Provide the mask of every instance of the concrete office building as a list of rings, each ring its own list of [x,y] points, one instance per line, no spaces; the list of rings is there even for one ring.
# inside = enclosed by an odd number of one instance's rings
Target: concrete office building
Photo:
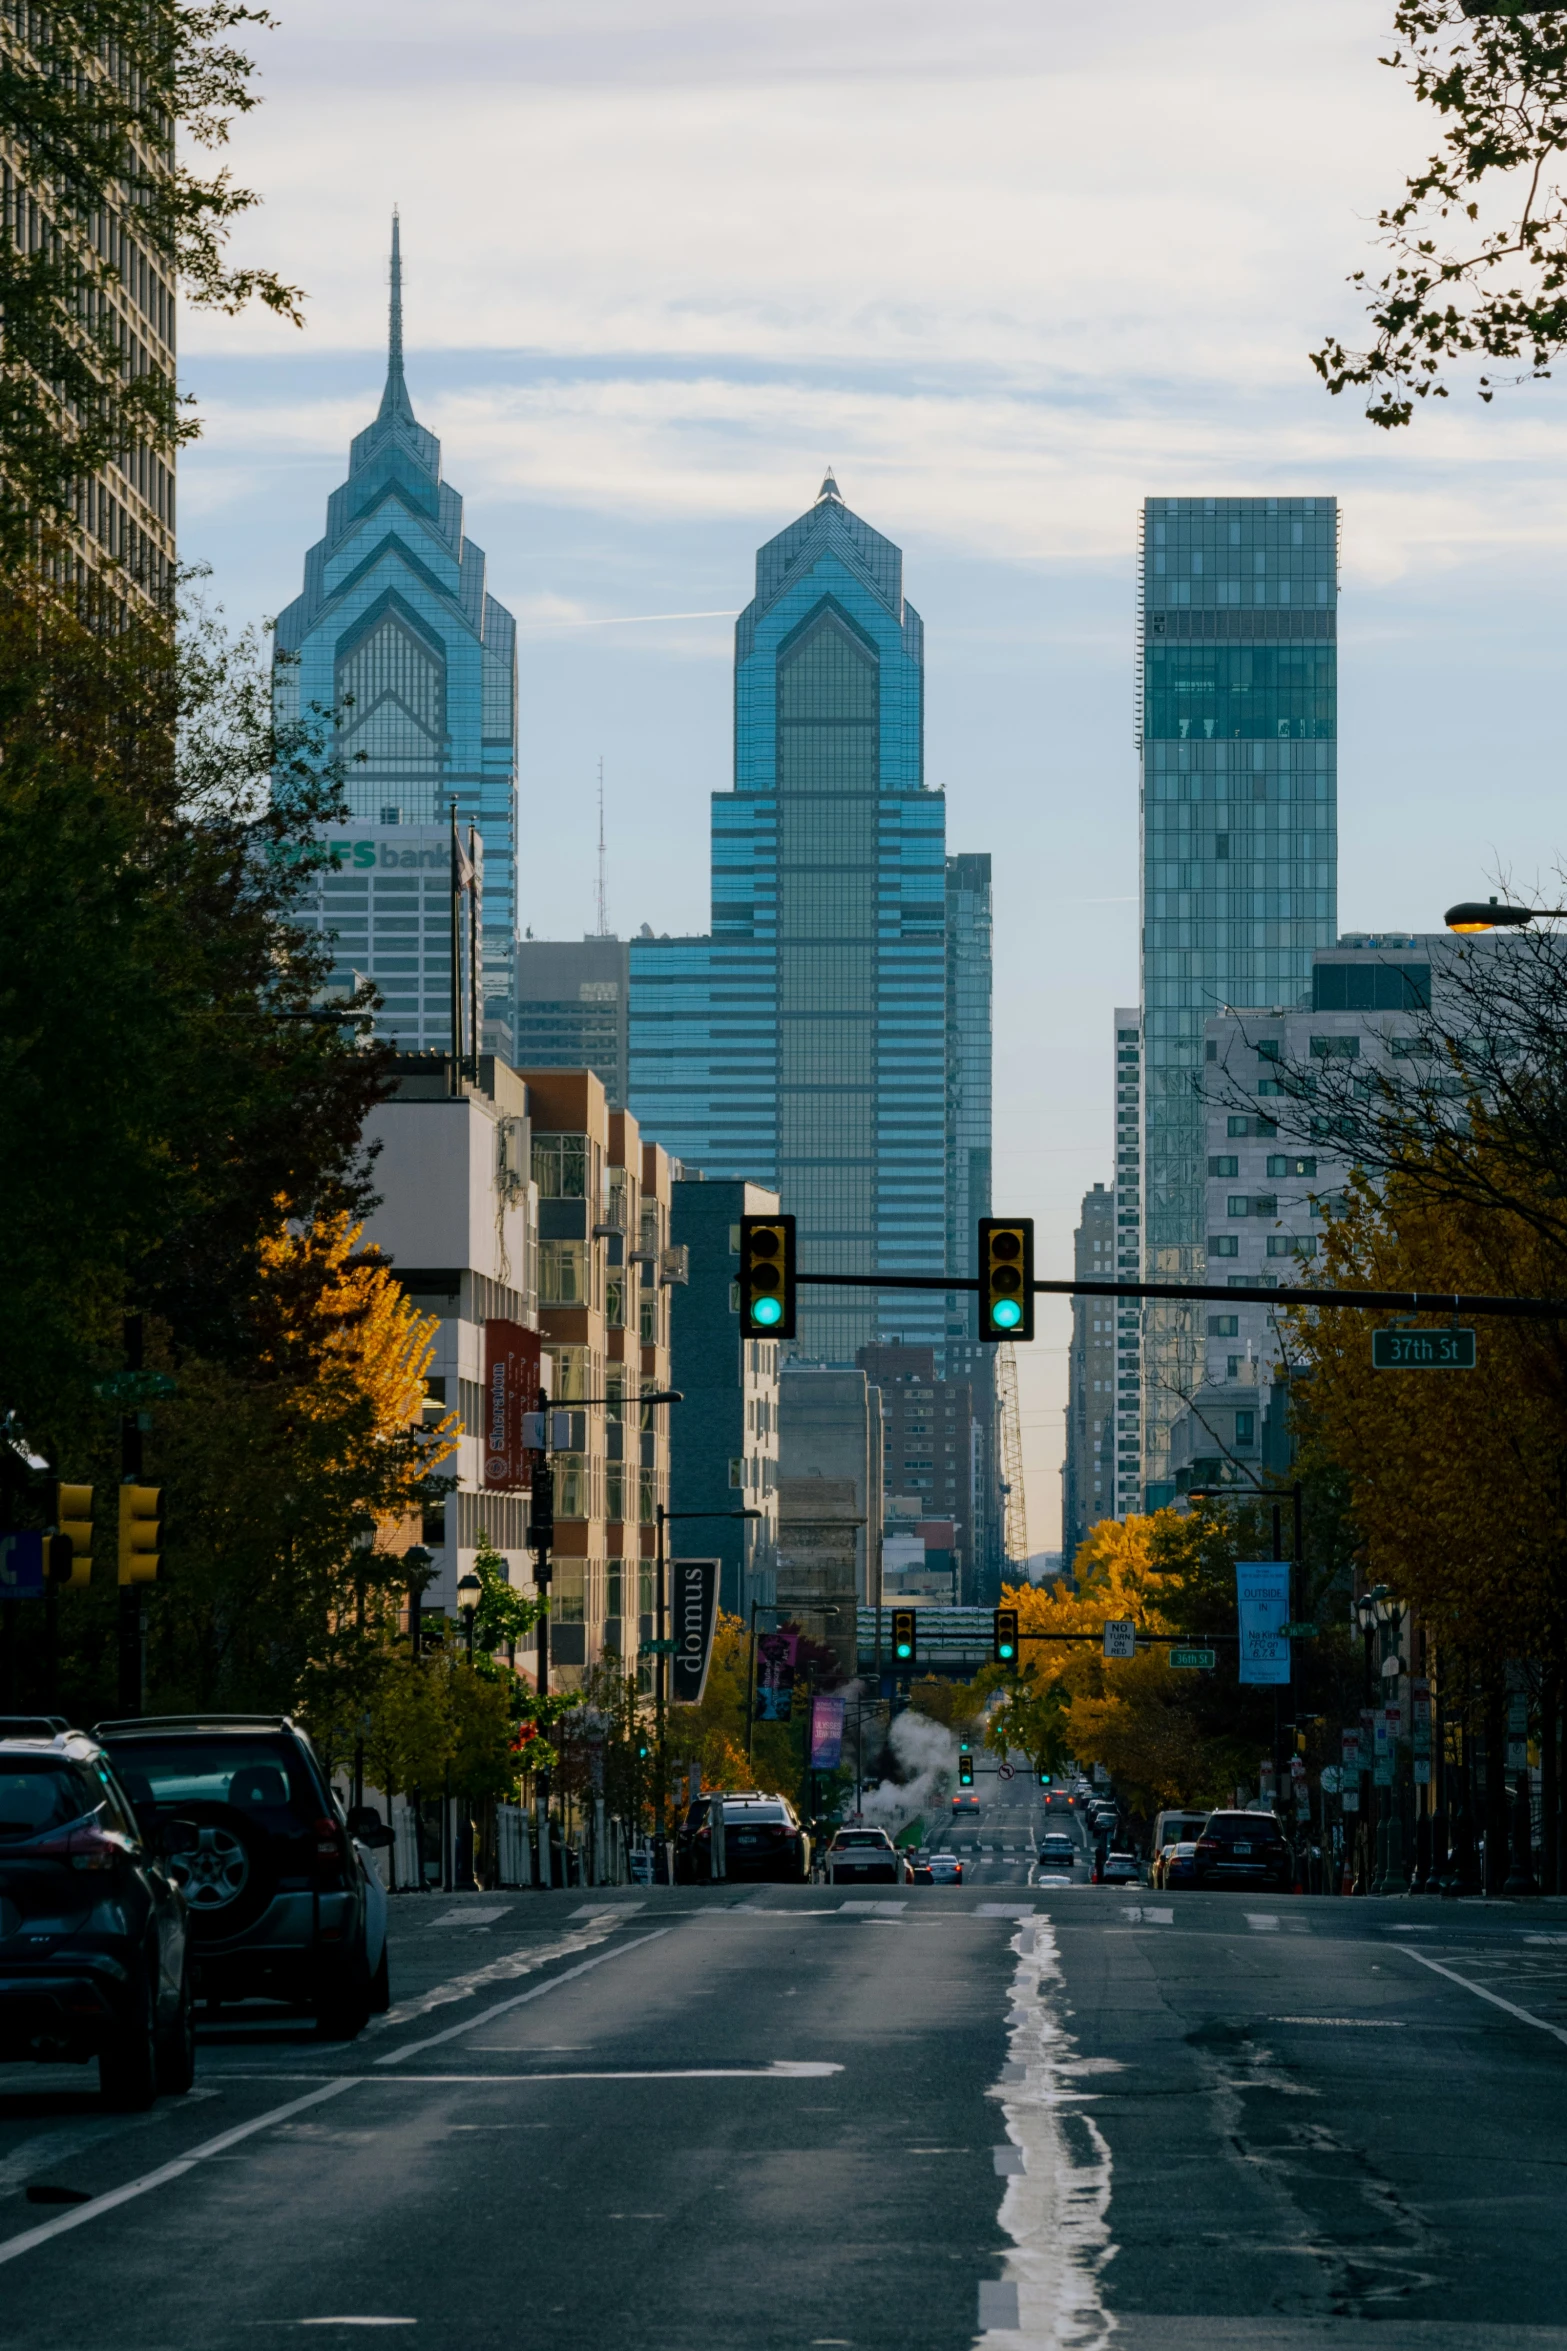
[[[896,1525],[906,1540],[909,1527],[941,1527],[945,1532],[920,1535],[924,1549],[949,1553],[958,1581],[957,1602],[978,1605],[986,1560],[985,1469],[989,1425],[968,1382],[940,1377],[935,1349],[891,1343],[861,1348],[857,1363],[880,1392],[883,1427],[884,1530]]]
[[[1143,1262],[1149,1280],[1194,1280],[1204,1259],[1203,1112],[1198,1087],[1206,1021],[1224,1006],[1295,1001],[1307,988],[1313,951],[1332,943],[1336,926],[1336,639],[1338,512],[1333,498],[1149,498],[1142,514],[1137,670],[1142,852]],[[1150,1305],[1143,1319],[1142,1484],[1150,1508],[1172,1496],[1168,1433],[1200,1375],[1203,1327],[1195,1305]]]
[[[320,931],[332,946],[331,990],[347,997],[362,977],[372,978],[382,997],[374,1032],[408,1051],[446,1049],[452,1036],[453,980],[458,991],[458,1021],[465,1057],[471,1052],[474,1009],[484,1029],[483,915],[485,877],[482,840],[472,833],[474,880],[454,898],[450,826],[445,824],[387,826],[352,820],[317,837],[322,862],[296,902],[294,918],[305,931]]]
[[[1066,1455],[1063,1470],[1063,1556],[1069,1568],[1093,1524],[1115,1514],[1116,1307],[1111,1298],[1081,1297],[1073,1300],[1069,1364]],[[1081,1280],[1113,1281],[1115,1252],[1114,1193],[1099,1182],[1083,1198],[1080,1222],[1074,1237],[1074,1276]]]
[[[484,1044],[515,1059],[511,1037],[516,917],[516,676],[514,619],[485,589],[485,556],[466,534],[461,497],[442,479],[440,442],[415,418],[404,375],[400,236],[394,219],[387,379],[378,414],[352,442],[347,480],[329,499],[326,536],[306,554],[304,592],[280,613],[275,628],[274,706],[285,731],[318,710],[336,714],[335,752],[343,764],[344,796],[353,818],[376,829],[440,827],[454,802],[464,838],[476,826],[485,858],[481,1024]],[[394,975],[421,984],[387,991],[409,1000],[394,1030],[401,1042],[450,1048],[450,992],[441,973],[446,946],[437,925],[425,931],[422,968]]]
[[[517,1065],[545,1069],[592,1069],[601,1080],[611,1109],[625,1108],[628,1096],[629,945],[618,938],[594,935],[575,941],[520,939],[516,945],[516,982],[513,1024]]]
[[[510,1580],[519,1589],[531,1583],[527,1493],[485,1489],[485,1324],[494,1317],[537,1331],[537,1195],[532,1180],[528,1091],[522,1079],[503,1062],[481,1058],[478,1082],[455,1081],[448,1056],[420,1054],[392,1062],[390,1097],[368,1114],[365,1140],[376,1149],[377,1204],[366,1224],[365,1239],[384,1253],[415,1307],[440,1319],[425,1418],[437,1423],[456,1410],[462,1424],[455,1458],[442,1473],[457,1476],[457,1490],[425,1518],[422,1540],[435,1556],[435,1574],[425,1605],[455,1613],[459,1578],[470,1569],[481,1531],[507,1561]]]
[[[778,1514],[779,1428],[778,1341],[741,1338],[737,1284],[740,1218],[777,1211],[777,1194],[748,1183],[681,1178],[672,1186],[672,1241],[687,1252],[689,1281],[671,1292],[671,1380],[684,1398],[672,1422],[671,1509],[705,1515],[681,1526],[678,1538],[682,1554],[720,1559],[720,1605],[745,1618],[753,1604],[774,1601]],[[741,1509],[757,1509],[761,1519],[742,1522],[729,1514]]]

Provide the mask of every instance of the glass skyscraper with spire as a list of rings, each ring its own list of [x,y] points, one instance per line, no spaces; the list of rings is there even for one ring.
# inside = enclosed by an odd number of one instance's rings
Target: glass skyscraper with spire
[[[386,999],[381,1026],[407,1045],[443,1046],[450,1038],[450,920],[444,831],[454,803],[464,840],[474,826],[482,844],[482,966],[486,1044],[510,1049],[516,930],[517,750],[516,644],[514,619],[485,589],[486,556],[465,534],[462,498],[442,477],[440,443],[415,417],[405,380],[400,227],[393,217],[387,376],[378,414],[351,444],[348,479],[329,499],[326,535],[306,555],[304,589],[276,621],[275,687],[280,721],[315,707],[337,712],[353,843],[342,878],[324,884],[344,963],[373,973]]]
[[[1223,1006],[1293,1005],[1309,990],[1312,953],[1336,938],[1336,641],[1338,510],[1334,498],[1150,498],[1143,507],[1138,657],[1141,859],[1143,1257],[1148,1280],[1206,1280],[1203,1067],[1204,1022]],[[1168,1305],[1145,1310],[1142,1355],[1142,1468],[1147,1507],[1170,1499],[1169,1429],[1203,1375],[1200,1308]]]
[[[736,624],[734,789],[712,803],[712,929],[708,937],[631,941],[630,1101],[636,1116],[694,1171],[767,1184],[798,1219],[800,1265],[812,1271],[886,1270],[940,1276],[948,1267],[949,1172],[959,1168],[966,1207],[986,1193],[989,1149],[989,861],[969,860],[949,883],[944,797],[923,780],[923,624],[903,595],[901,550],[848,509],[830,472],[811,508],[758,552],[755,595]],[[943,1293],[898,1293],[802,1291],[799,1355],[851,1365],[860,1346],[891,1338],[943,1348],[949,1332]],[[965,937],[962,974],[949,979],[949,886]],[[960,1142],[948,1132],[953,1055],[965,1119]]]

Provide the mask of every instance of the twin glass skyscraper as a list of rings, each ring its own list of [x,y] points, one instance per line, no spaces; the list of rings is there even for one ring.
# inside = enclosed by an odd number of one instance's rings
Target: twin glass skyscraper
[[[1150,498],[1143,509],[1138,677],[1142,847],[1143,1245],[1147,1279],[1205,1280],[1203,1022],[1223,1006],[1294,1005],[1310,985],[1312,953],[1336,937],[1336,641],[1338,509],[1332,498]],[[1198,1308],[1148,1308],[1143,1327],[1143,1485],[1148,1508],[1170,1499],[1169,1430],[1203,1375]]]
[[[774,1187],[798,1221],[800,1264],[811,1271],[945,1273],[953,1245],[968,1268],[975,1216],[989,1211],[990,963],[989,859],[946,857],[944,796],[923,781],[923,624],[903,595],[901,551],[847,508],[830,472],[810,510],[758,552],[755,595],[736,625],[734,791],[713,796],[711,936],[631,941],[630,1105],[639,1119],[691,1168]],[[860,1346],[891,1338],[939,1348],[970,1333],[970,1315],[941,1293],[805,1292],[801,1293],[800,1354],[851,1365]],[[949,1227],[960,1194],[965,1240]]]
[[[393,218],[387,378],[378,414],[351,444],[348,480],[330,496],[326,535],[306,554],[304,592],[281,613],[276,624],[275,692],[281,721],[312,709],[336,713],[352,832],[346,879],[324,884],[345,965],[374,972],[386,999],[380,1025],[411,1047],[446,1046],[451,1030],[449,864],[442,834],[453,801],[463,833],[476,826],[483,846],[483,988],[488,1042],[509,1049],[516,927],[517,751],[516,635],[513,617],[486,591],[484,552],[465,534],[462,498],[442,477],[440,443],[414,416],[404,376],[400,230]]]

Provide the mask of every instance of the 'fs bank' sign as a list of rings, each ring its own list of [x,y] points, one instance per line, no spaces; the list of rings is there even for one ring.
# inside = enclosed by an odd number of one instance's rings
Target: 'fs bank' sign
[[[334,871],[412,871],[447,872],[451,862],[451,846],[444,829],[430,828],[421,836],[407,827],[401,840],[386,837],[337,839],[275,845],[272,854],[275,862]]]

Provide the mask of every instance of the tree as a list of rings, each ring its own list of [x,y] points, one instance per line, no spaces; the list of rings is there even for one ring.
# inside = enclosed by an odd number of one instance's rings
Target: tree
[[[0,134],[33,202],[7,203],[0,226],[0,296],[5,365],[0,370],[0,555],[12,566],[33,542],[39,526],[70,527],[83,481],[143,445],[167,457],[196,431],[167,372],[149,359],[147,341],[128,320],[122,292],[144,256],[198,305],[233,313],[254,299],[299,324],[301,294],[266,269],[232,266],[224,251],[233,222],[259,200],[221,167],[204,175],[192,166],[192,152],[222,148],[234,118],[257,105],[253,62],[230,39],[241,27],[269,27],[267,12],[221,0],[52,0],[47,10],[8,9],[0,26]]]
[[[1504,384],[1545,378],[1567,342],[1567,201],[1550,173],[1567,140],[1567,7],[1526,16],[1465,14],[1460,0],[1400,0],[1393,14],[1394,48],[1381,62],[1407,75],[1419,102],[1433,106],[1444,123],[1439,150],[1406,183],[1403,197],[1377,214],[1377,228],[1392,261],[1378,278],[1358,269],[1350,280],[1366,297],[1373,338],[1367,349],[1352,351],[1332,336],[1311,357],[1331,394],[1363,387],[1370,421],[1387,429],[1409,424],[1417,400],[1449,397],[1443,370],[1456,359],[1516,368],[1510,379],[1481,373],[1477,395],[1487,403]]]

